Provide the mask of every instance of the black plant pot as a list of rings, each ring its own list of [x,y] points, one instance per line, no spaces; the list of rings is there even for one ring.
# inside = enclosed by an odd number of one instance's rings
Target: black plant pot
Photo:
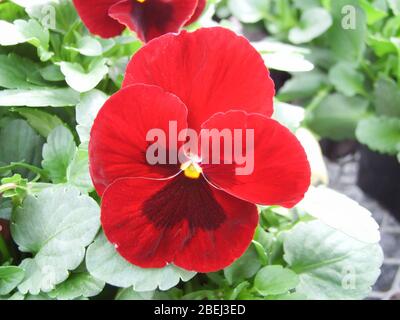
[[[363,145],[360,149],[361,156],[359,164],[358,180],[357,182],[359,187],[367,194],[378,201],[382,205],[386,208],[400,221],[400,165],[396,157],[392,156],[384,155],[372,151]]]
[[[353,154],[357,151],[359,147],[359,143],[357,141],[353,140],[336,141],[329,139],[325,138],[320,140],[320,145],[323,153],[327,158],[331,160],[335,160],[351,154]]]
[[[275,91],[278,92],[283,86],[286,82],[288,80],[292,77],[291,76],[289,73],[283,71],[271,70],[270,71],[270,75],[273,80],[275,84]]]

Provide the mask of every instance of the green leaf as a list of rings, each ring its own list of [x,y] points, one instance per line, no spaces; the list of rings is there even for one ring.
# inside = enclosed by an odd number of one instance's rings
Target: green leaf
[[[284,258],[289,268],[297,273],[300,278],[300,282],[295,292],[306,295],[308,299],[318,300],[331,299],[363,299],[369,294],[371,287],[376,281],[380,273],[380,267],[383,261],[383,255],[382,250],[378,244],[368,244],[361,242],[318,221],[314,221],[307,223],[299,223],[293,229],[286,233],[284,240]]]
[[[99,59],[95,61],[94,59],[86,71],[81,65],[77,63],[63,62],[60,63],[61,72],[65,75],[65,79],[69,86],[73,89],[79,92],[86,92],[91,90],[96,87],[103,78],[108,72],[108,68],[106,65],[106,59]]]
[[[27,89],[38,88],[38,85],[45,84],[43,80],[40,81],[40,75],[38,66],[32,61],[14,54],[7,55],[0,55],[0,86],[9,89]]]
[[[383,75],[381,75],[378,79],[374,86],[374,104],[376,111],[378,115],[400,117],[400,106],[398,102],[400,99],[400,88],[394,80]]]
[[[4,90],[0,91],[0,106],[17,106],[40,107],[56,107],[75,106],[79,101],[79,94],[75,91],[68,88],[39,88],[41,89],[19,90],[20,89],[12,90]]]
[[[393,12],[396,16],[399,15],[400,15],[400,1],[398,0],[387,0],[390,7]]]
[[[367,0],[360,0],[360,5],[366,14],[367,18],[368,25],[372,25],[379,21],[383,19],[388,16],[387,12],[382,10],[372,3],[371,3]]]
[[[356,133],[357,138],[359,142],[368,146],[371,150],[389,154],[396,155],[400,150],[400,119],[396,118],[378,117],[371,117],[361,121],[358,125]]]
[[[257,251],[253,245],[248,248],[248,249],[244,254],[231,265],[224,269],[224,274],[230,285],[240,283],[250,278],[255,275],[260,268],[261,264]]]
[[[80,38],[77,42],[77,46],[76,48],[72,47],[67,48],[77,52],[78,52],[83,55],[93,57],[97,56],[101,56],[103,52],[103,50],[102,46],[100,42],[94,38],[89,36],[85,36]]]
[[[0,266],[0,295],[6,295],[8,294],[23,280],[24,276],[24,270],[16,266]]]
[[[279,100],[286,101],[291,101],[308,98],[316,95],[319,90],[323,87],[328,84],[328,80],[326,74],[316,70],[312,70],[314,71],[303,73],[298,73],[294,74],[290,80],[286,81],[284,85],[280,90],[278,96]]]
[[[56,116],[40,110],[31,108],[19,108],[13,110],[26,119],[32,128],[36,130],[39,134],[46,138],[52,130],[63,124],[62,120]]]
[[[18,19],[22,18],[27,15],[26,14],[23,9],[19,6],[13,3],[7,2],[0,3],[0,20],[5,20],[11,22]]]
[[[66,176],[67,178],[67,182],[72,185],[75,186],[82,192],[88,193],[94,190],[94,187],[90,176],[89,169],[88,149],[87,145],[80,145],[76,151],[75,155],[68,167]]]
[[[105,283],[92,277],[89,273],[85,272],[81,272],[77,273],[73,273],[69,276],[67,280],[56,286],[54,290],[49,293],[49,297],[56,298],[59,300],[70,300],[82,297],[89,298],[98,295],[103,290]]]
[[[142,292],[137,292],[132,289],[134,288],[128,287],[130,288],[125,288],[120,290],[117,295],[115,299],[116,300],[152,300],[155,294],[155,292],[154,291]]]
[[[104,104],[108,97],[108,96],[101,91],[97,90],[93,90],[87,93],[81,95],[81,100],[76,107],[76,120],[78,124],[76,128],[82,144],[83,143],[88,142],[90,138],[90,132],[94,121],[99,111]]]
[[[305,112],[304,108],[286,103],[280,102],[276,100],[274,104],[274,113],[272,117],[288,128],[293,132],[297,130],[300,126],[305,117]]]
[[[270,300],[283,300],[287,301],[294,300],[307,300],[307,297],[303,294],[302,294],[295,292],[291,292],[293,293],[281,294],[282,295],[269,296],[265,299]]]
[[[9,220],[10,220],[11,216],[11,212],[13,207],[12,203],[10,199],[5,199],[4,197],[0,197],[0,219]]]
[[[81,194],[76,188],[55,186],[43,190],[36,196],[28,195],[22,206],[13,211],[11,229],[13,238],[18,245],[20,251],[32,253],[34,258],[26,258],[19,266],[25,270],[25,277],[23,281],[18,287],[19,291],[23,293],[37,294],[41,291],[50,292],[55,286],[68,278],[69,271],[77,268],[83,260],[85,255],[85,247],[92,242],[100,226],[100,212],[98,204],[91,198]]]
[[[264,13],[268,12],[269,6],[269,1],[261,0],[249,0],[245,1],[241,0],[228,0],[228,6],[233,15],[238,18],[241,22],[248,23],[254,23],[259,21],[263,19]]]
[[[355,137],[355,130],[359,121],[366,116],[369,103],[369,101],[360,97],[347,97],[340,94],[336,93],[328,96],[313,110],[307,115],[306,122],[309,128],[321,136],[336,140],[351,139]]]
[[[361,8],[359,7],[358,0],[334,0],[336,1],[331,1],[332,11],[334,22],[328,33],[328,40],[331,48],[337,59],[356,63],[360,61],[365,51],[365,40],[367,32],[367,19],[365,14]]]
[[[306,59],[304,55],[298,53],[282,52],[276,52],[272,53],[267,53],[262,55],[263,58],[268,68],[288,72],[308,72],[314,69],[314,65],[310,61]]]
[[[27,42],[38,48],[38,52],[39,56],[42,61],[47,61],[52,57],[53,53],[48,51],[49,47],[49,31],[45,28],[37,21],[33,19],[27,21],[23,20],[16,20],[12,23],[4,21],[0,21],[0,28],[2,31],[0,34],[0,45],[9,46]]]
[[[329,79],[331,83],[335,86],[336,90],[345,95],[351,97],[357,94],[365,94],[364,83],[365,78],[363,74],[357,71],[355,65],[351,63],[345,62],[340,62],[330,69],[329,74]]]
[[[44,140],[28,125],[26,121],[17,119],[19,120],[10,120],[0,132],[0,162],[7,164],[14,162],[22,162],[37,166],[40,164],[42,156],[41,155]],[[23,176],[25,176],[29,173],[25,170],[15,170]]]
[[[279,265],[271,265],[262,268],[257,274],[254,281],[254,288],[263,296],[283,294],[295,288],[299,284],[299,279],[297,275],[292,271]]]
[[[47,143],[43,146],[43,156],[42,167],[49,172],[50,177],[54,183],[61,183],[66,182],[67,170],[70,164],[75,157],[76,149],[76,145],[72,134],[69,129],[63,126],[59,126],[52,131],[49,135],[47,139]]]
[[[311,187],[306,194],[304,200],[299,203],[296,208],[299,210],[303,210],[308,214],[331,227],[340,231],[362,242],[374,244],[380,242],[380,237],[379,226],[372,216],[370,212],[355,201],[340,193],[324,186],[317,187]]]
[[[157,289],[157,287],[161,290],[167,290],[177,285],[181,279],[184,281],[190,280],[196,274],[179,268],[171,264],[161,269],[145,269],[132,265],[119,255],[112,244],[107,240],[103,233],[100,233],[93,244],[88,248],[86,258],[86,266],[90,274],[94,277],[114,286],[125,288],[133,286],[135,291],[151,291]]]
[[[51,64],[39,70],[40,73],[43,78],[48,81],[58,82],[60,81],[64,81],[65,79],[64,75],[62,74],[59,66],[57,65]]]
[[[320,0],[293,0],[293,3],[295,7],[302,10],[306,10],[315,7],[319,7],[320,5]]]
[[[367,44],[374,50],[375,54],[379,57],[382,57],[387,54],[393,53],[397,53],[397,48],[395,44],[389,39],[383,37],[379,35],[368,35]]]
[[[291,29],[288,36],[290,41],[295,44],[307,43],[317,38],[326,32],[331,26],[333,22],[331,15],[328,11],[320,7],[313,7],[304,11],[301,17],[299,27],[295,27]]]

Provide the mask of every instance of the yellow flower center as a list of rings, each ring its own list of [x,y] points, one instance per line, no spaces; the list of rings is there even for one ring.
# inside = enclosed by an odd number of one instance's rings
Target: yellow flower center
[[[184,175],[188,178],[193,179],[198,179],[200,176],[202,172],[202,169],[199,164],[195,163],[197,162],[188,161],[188,162],[183,163],[180,168],[184,171]]]
[[[147,0],[135,0],[140,3],[143,3]]]

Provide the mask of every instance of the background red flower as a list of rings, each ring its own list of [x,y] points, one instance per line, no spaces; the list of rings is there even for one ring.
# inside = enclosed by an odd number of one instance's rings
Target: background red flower
[[[137,33],[138,37],[145,42],[169,32],[178,32],[182,27],[195,21],[201,14],[205,7],[205,0],[73,0],[75,6],[81,18],[90,31],[95,34],[105,38],[117,36],[122,33],[126,26]]]

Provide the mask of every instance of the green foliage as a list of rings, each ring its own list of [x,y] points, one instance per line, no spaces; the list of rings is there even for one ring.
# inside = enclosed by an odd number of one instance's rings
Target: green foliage
[[[102,39],[89,33],[80,20],[71,0],[14,0],[0,3],[0,217],[10,222],[12,239],[18,249],[0,236],[0,300],[72,300],[104,297],[119,287],[114,299],[263,299],[268,300],[299,299],[357,299],[366,297],[379,272],[382,256],[372,218],[359,217],[363,209],[347,199],[342,201],[334,194],[319,195],[290,210],[277,207],[260,207],[260,222],[251,245],[233,264],[218,272],[199,275],[170,264],[163,269],[145,269],[132,265],[122,258],[100,229],[100,200],[90,179],[88,149],[91,127],[103,103],[121,87],[124,71],[129,60],[142,45],[129,31],[111,39]],[[273,117],[293,131],[305,124],[321,135],[337,139],[352,138],[357,127],[357,139],[378,151],[399,154],[398,93],[400,45],[398,15],[400,11],[397,1],[388,1],[389,7],[378,7],[370,1],[340,0],[335,1],[313,0],[230,0],[210,2],[208,15],[212,16],[214,7],[218,4],[217,12],[229,11],[244,24],[244,29],[260,27],[270,35],[262,41],[252,43],[270,68],[291,73],[292,77],[279,92]],[[356,28],[343,30],[343,6],[351,4],[356,8]],[[355,217],[372,232],[367,236],[349,216]],[[340,204],[340,213],[331,211]],[[51,11],[44,6],[51,2]],[[346,269],[349,264],[355,269]]]

